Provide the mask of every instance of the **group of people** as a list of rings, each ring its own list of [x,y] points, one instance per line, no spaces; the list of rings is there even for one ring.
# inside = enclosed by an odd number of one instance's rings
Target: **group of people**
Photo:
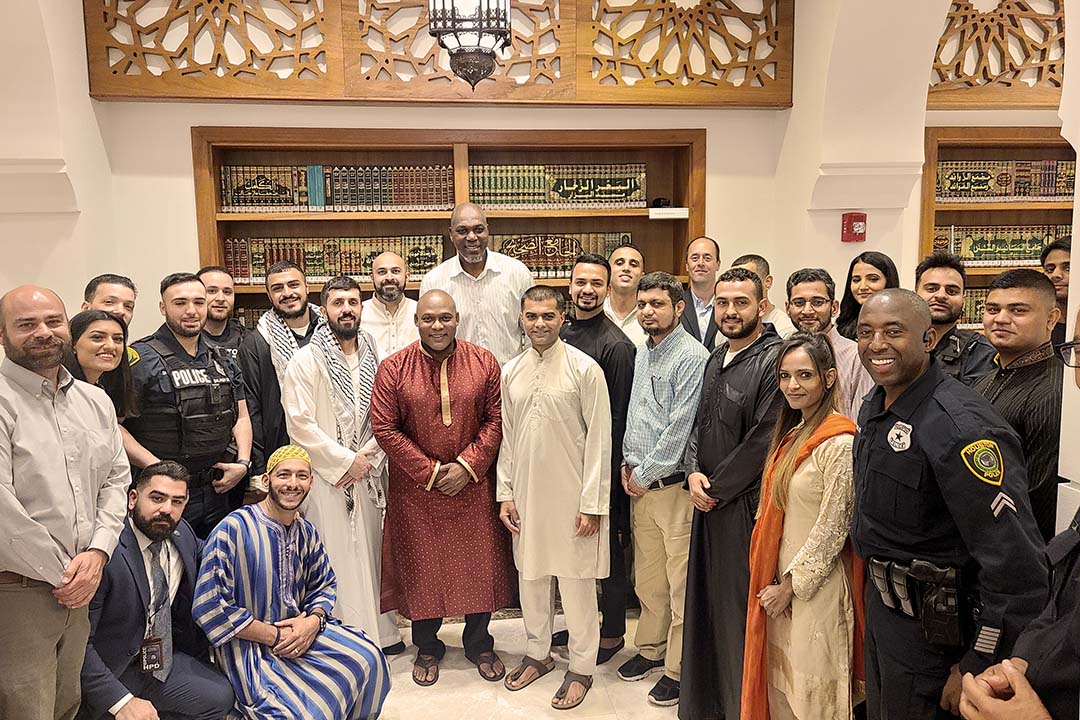
[[[0,520],[0,608],[20,622],[0,624],[0,716],[26,718],[377,718],[390,686],[386,656],[406,651],[396,617],[412,621],[413,683],[434,686],[448,646],[438,636],[445,618],[464,617],[463,652],[482,678],[518,692],[557,668],[552,647],[566,645],[570,662],[550,705],[567,711],[587,699],[597,667],[624,651],[628,603],[641,603],[632,654],[617,670],[625,682],[658,675],[648,701],[677,707],[681,720],[850,717],[865,699],[866,717],[1077,718],[1080,678],[1076,577],[1080,522],[1054,539],[1063,368],[1079,366],[1076,341],[1064,342],[1070,244],[1049,244],[1037,269],[1008,270],[992,281],[983,316],[985,335],[959,328],[966,278],[960,258],[936,252],[918,265],[913,291],[903,290],[891,259],[869,251],[852,260],[840,300],[829,272],[811,267],[790,274],[783,307],[772,305],[770,264],[761,255],[743,255],[722,272],[720,244],[703,236],[686,247],[687,288],[668,272],[646,272],[646,257],[633,244],[576,258],[567,290],[536,285],[523,263],[489,249],[490,229],[482,209],[467,203],[454,209],[448,232],[457,254],[426,275],[417,301],[405,296],[409,267],[391,252],[374,259],[371,299],[346,275],[328,281],[314,306],[302,268],[285,260],[267,269],[269,308],[249,332],[233,318],[233,280],[220,266],[169,275],[160,284],[162,327],[128,345],[137,289],[123,275],[100,275],[87,285],[82,311],[69,319],[58,295],[26,285],[0,297],[4,360],[0,368]],[[528,640],[524,657],[504,665],[489,629],[491,614],[518,602]],[[553,627],[557,586],[567,630]]]

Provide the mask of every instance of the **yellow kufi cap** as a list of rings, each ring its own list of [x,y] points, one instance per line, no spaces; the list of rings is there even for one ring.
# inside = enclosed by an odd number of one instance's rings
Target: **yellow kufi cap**
[[[301,447],[296,445],[287,445],[276,449],[266,463],[266,473],[271,473],[276,465],[285,460],[292,459],[300,459],[311,465],[311,461],[309,453]]]

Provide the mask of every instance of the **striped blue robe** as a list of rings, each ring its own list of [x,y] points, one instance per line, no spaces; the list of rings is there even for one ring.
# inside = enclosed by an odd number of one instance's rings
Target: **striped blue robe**
[[[380,648],[362,632],[331,619],[305,654],[293,660],[275,656],[271,647],[236,637],[254,618],[270,624],[320,607],[329,615],[336,601],[336,580],[319,535],[310,523],[299,517],[288,527],[269,517],[258,505],[249,505],[230,514],[215,529],[206,541],[193,607],[193,616],[215,649],[217,664],[230,680],[237,698],[231,717],[255,720],[356,720],[378,717],[391,684],[388,666]]]

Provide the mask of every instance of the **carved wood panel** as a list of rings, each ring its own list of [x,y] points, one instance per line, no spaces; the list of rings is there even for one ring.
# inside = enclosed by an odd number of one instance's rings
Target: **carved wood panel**
[[[938,44],[931,74],[928,108],[994,107],[999,106],[1030,107],[1058,107],[1063,76],[1065,39],[1064,0],[1002,0],[996,5],[968,0],[954,0],[949,9],[943,33]]]
[[[512,0],[512,41],[492,77],[480,82],[475,92],[449,71],[448,55],[427,32],[427,0],[83,0],[92,96],[100,98],[173,98],[279,100],[447,101],[576,104],[643,104],[760,107],[790,107],[794,0]]]

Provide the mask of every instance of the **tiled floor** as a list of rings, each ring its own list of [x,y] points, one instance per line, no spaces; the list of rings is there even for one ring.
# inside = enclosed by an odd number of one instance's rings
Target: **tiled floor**
[[[471,663],[466,660],[461,649],[461,624],[446,624],[439,635],[449,647],[440,669],[440,679],[434,686],[423,688],[411,682],[411,670],[416,648],[410,644],[406,652],[390,659],[393,687],[384,707],[383,720],[435,719],[440,720],[528,720],[535,718],[588,718],[598,720],[676,720],[676,707],[661,708],[650,705],[645,696],[661,675],[655,672],[644,680],[632,683],[621,681],[616,674],[617,667],[636,653],[629,643],[636,627],[636,619],[628,618],[627,638],[628,646],[609,662],[599,667],[593,686],[583,704],[570,711],[557,711],[550,707],[551,698],[560,685],[567,666],[565,655],[557,657],[556,669],[523,690],[510,693],[502,684],[483,681]],[[523,656],[526,640],[521,619],[492,620],[491,627],[497,652],[510,669]],[[402,631],[407,644],[411,638],[407,629]],[[556,619],[556,627],[564,627],[561,617]]]

